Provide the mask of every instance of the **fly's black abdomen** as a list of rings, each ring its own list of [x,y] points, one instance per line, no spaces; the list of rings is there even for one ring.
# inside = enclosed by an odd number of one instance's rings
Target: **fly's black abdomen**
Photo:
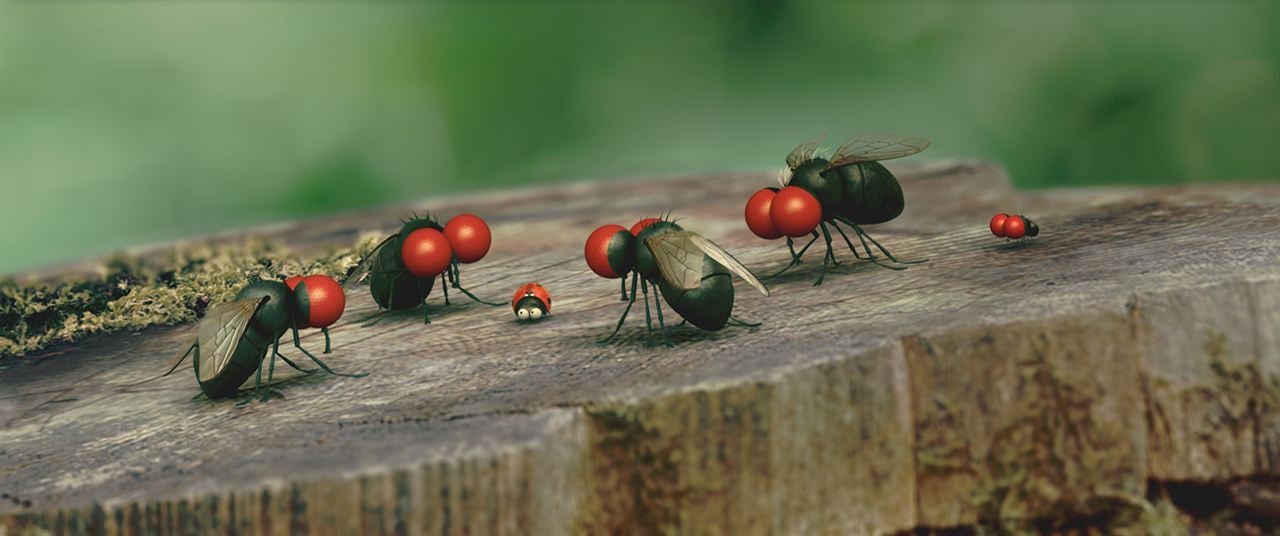
[[[374,275],[370,277],[370,284],[371,294],[380,308],[395,310],[409,309],[419,306],[425,300],[434,284],[435,278],[423,279],[415,277],[406,271],[390,274]]]
[[[211,399],[232,397],[244,382],[256,373],[262,360],[270,349],[274,338],[269,339],[254,327],[250,327],[244,333],[225,367],[214,377],[198,382],[202,392]],[[214,348],[201,348],[200,352],[213,352]],[[198,368],[199,360],[196,361],[198,379],[200,377]]]
[[[730,273],[724,266],[709,257],[703,257],[703,277],[698,288],[687,290],[679,289],[659,277],[657,284],[665,300],[679,315],[701,329],[713,331],[723,328],[729,319],[734,301],[734,290]]]
[[[435,277],[425,279],[416,277],[406,270],[399,256],[398,248],[392,247],[379,248],[378,255],[371,266],[369,280],[371,294],[377,304],[383,309],[401,310],[416,307],[426,298],[434,284]]]
[[[842,214],[860,225],[878,224],[892,220],[902,213],[905,203],[901,186],[891,172],[878,162],[863,162],[836,169],[828,173],[837,175],[844,184],[844,193],[839,209]]]

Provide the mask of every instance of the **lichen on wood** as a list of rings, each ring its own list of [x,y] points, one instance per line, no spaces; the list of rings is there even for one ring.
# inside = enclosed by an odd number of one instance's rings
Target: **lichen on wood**
[[[337,277],[346,273],[377,243],[379,236],[366,236],[353,246],[332,248],[317,257],[305,258],[278,242],[252,238],[224,244],[191,243],[172,247],[158,260],[133,254],[117,254],[104,261],[93,276],[82,275],[55,282],[40,281],[23,283],[10,279],[0,280],[0,360],[40,350],[57,343],[75,341],[91,334],[190,322],[200,317],[209,305],[229,299],[247,283],[259,279],[280,279],[293,275],[323,274]]]

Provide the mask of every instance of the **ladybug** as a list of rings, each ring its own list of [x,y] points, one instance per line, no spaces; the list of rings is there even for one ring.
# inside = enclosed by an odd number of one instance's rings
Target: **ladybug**
[[[519,287],[513,295],[511,305],[519,321],[538,321],[550,314],[551,306],[551,298],[548,291],[542,285],[530,282]]]
[[[1024,237],[1034,237],[1038,235],[1039,231],[1038,225],[1028,217],[1021,215],[1011,215],[1000,213],[993,216],[989,223],[989,228],[994,236],[1012,239],[1020,239]]]

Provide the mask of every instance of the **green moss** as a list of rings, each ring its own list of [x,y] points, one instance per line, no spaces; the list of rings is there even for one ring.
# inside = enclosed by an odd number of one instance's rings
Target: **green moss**
[[[355,247],[330,250],[315,258],[304,258],[278,244],[258,239],[249,239],[239,243],[211,245],[205,244],[176,246],[159,260],[120,254],[103,262],[97,275],[52,283],[21,284],[11,280],[0,280],[0,360],[39,350],[56,343],[74,341],[91,334],[190,322],[200,317],[210,304],[228,300],[249,281],[260,279],[280,279],[293,275],[324,274],[340,278],[378,243],[379,235],[362,238]]]

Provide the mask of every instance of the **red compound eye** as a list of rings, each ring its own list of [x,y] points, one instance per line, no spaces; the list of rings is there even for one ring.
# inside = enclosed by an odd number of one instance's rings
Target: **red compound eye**
[[[295,290],[297,284],[305,278],[302,276],[292,276],[285,279],[284,282],[291,291]]]
[[[630,232],[634,235],[638,236],[639,233],[645,228],[651,225],[660,221],[658,218],[651,218],[644,218],[638,221],[631,227]]]
[[[797,186],[789,186],[780,190],[773,198],[770,209],[770,218],[777,230],[789,237],[801,237],[813,232],[820,222],[822,215],[822,209],[817,199],[807,191]]]
[[[1005,237],[1004,226],[1009,216],[1003,213],[999,213],[992,217],[989,223],[989,227],[992,233],[997,237]]]
[[[777,188],[764,188],[752,195],[747,202],[744,212],[745,221],[753,234],[764,239],[779,239],[783,234],[774,224],[770,215],[771,206],[778,192]]]
[[[634,267],[634,246],[635,236],[627,228],[614,224],[608,224],[598,228],[587,239],[584,250],[584,256],[591,270],[601,277],[608,278],[616,278],[625,276]]]
[[[300,327],[325,328],[336,322],[342,315],[345,307],[345,296],[341,287],[336,281],[326,275],[311,275],[301,279],[295,287],[295,294],[299,309]]]
[[[1003,232],[1005,237],[1015,239],[1021,238],[1026,233],[1026,227],[1024,219],[1020,216],[1016,215],[1011,215],[1004,221]]]
[[[404,239],[401,251],[402,262],[408,271],[415,276],[421,278],[433,277],[444,272],[450,264],[453,256],[449,241],[441,231],[431,228],[421,228],[412,232]]]
[[[462,214],[451,219],[444,225],[444,234],[454,254],[460,263],[470,263],[478,261],[486,255],[490,248],[492,241],[492,236],[489,228],[485,221],[479,217],[472,214]]]

